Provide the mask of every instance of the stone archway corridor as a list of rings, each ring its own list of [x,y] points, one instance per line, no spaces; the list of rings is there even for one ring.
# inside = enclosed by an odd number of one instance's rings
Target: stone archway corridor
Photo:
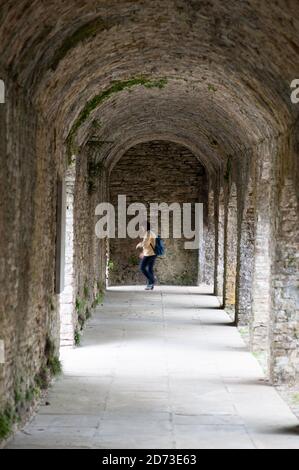
[[[273,448],[298,449],[298,421],[274,388],[268,384],[257,361],[245,346],[236,328],[229,326],[231,322],[228,316],[219,306],[218,300],[210,294],[209,289],[176,287],[162,288],[145,298],[143,289],[136,287],[110,288],[103,308],[99,309],[87,328],[81,348],[63,352],[64,375],[53,385],[47,398],[37,415],[9,445],[9,449],[32,448],[52,449],[56,448],[117,449],[261,449]]]
[[[297,0],[50,0],[0,0],[0,448],[80,447],[255,448],[299,448],[298,420],[299,390],[299,12]],[[168,220],[170,231],[162,236],[167,253],[156,262],[157,290],[144,293],[145,280],[139,269],[138,231],[131,230],[141,205],[146,213],[151,207],[160,226]],[[185,228],[178,236],[174,221]]]

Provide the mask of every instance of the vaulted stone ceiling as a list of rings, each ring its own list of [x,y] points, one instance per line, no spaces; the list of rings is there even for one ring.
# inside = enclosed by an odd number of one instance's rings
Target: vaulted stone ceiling
[[[170,139],[188,146],[212,172],[228,154],[239,155],[243,149],[283,132],[293,124],[298,114],[298,108],[292,105],[290,99],[290,84],[298,72],[297,64],[299,28],[296,0],[282,0],[271,3],[257,0],[206,0],[161,0],[73,1],[6,1],[1,2],[0,40],[3,51],[0,66],[19,84],[48,123],[53,123],[61,142],[66,142],[71,153],[80,145],[95,137],[103,146],[104,158],[111,162],[128,148],[138,142],[154,139]]]

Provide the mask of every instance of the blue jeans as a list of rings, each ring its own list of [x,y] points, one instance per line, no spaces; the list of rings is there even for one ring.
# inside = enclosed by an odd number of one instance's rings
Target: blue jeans
[[[141,271],[147,279],[149,285],[154,285],[155,283],[154,267],[157,257],[158,256],[147,256],[142,259],[142,261],[140,265],[140,269]]]

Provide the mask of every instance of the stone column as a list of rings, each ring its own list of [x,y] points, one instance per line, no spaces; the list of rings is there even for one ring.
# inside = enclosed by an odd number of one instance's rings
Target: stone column
[[[275,254],[272,271],[273,275],[273,290],[271,316],[270,343],[270,375],[273,383],[286,383],[290,385],[299,385],[299,261],[298,253],[299,239],[299,217],[298,178],[299,174],[298,151],[290,150],[289,143],[285,142],[280,151],[277,168],[277,179],[276,183],[277,193],[275,209],[276,213],[276,239]]]
[[[273,157],[276,151],[271,145],[265,144],[259,147],[259,151],[257,157],[257,167],[255,197],[255,238],[252,295],[252,316],[250,336],[252,351],[259,352],[263,351],[268,353],[269,343],[269,324],[271,304],[271,273],[272,241],[273,237],[272,230],[273,221],[272,206],[272,189],[274,184],[273,173]]]
[[[207,220],[207,225],[205,247],[205,262],[204,279],[204,283],[210,286],[214,286],[215,259],[215,193],[214,191],[210,186],[208,195]]]
[[[75,319],[75,290],[74,267],[74,195],[76,172],[76,165],[74,162],[68,169],[65,176],[66,190],[66,235],[65,258],[65,274],[64,285],[65,285],[63,293],[59,296],[60,306],[61,338],[61,347],[70,346],[70,347],[74,346],[74,336],[76,320]]]
[[[237,261],[237,233],[238,229],[237,224],[237,192],[235,183],[232,183],[230,190],[229,188],[225,219],[224,253],[224,308],[233,316],[235,315],[236,293],[236,283]]]
[[[239,175],[238,196],[240,209],[238,211],[238,250],[237,269],[236,292],[236,317],[238,325],[243,326],[249,325],[251,317],[252,297],[253,270],[254,264],[254,237],[255,223],[254,200],[254,167],[250,173],[249,167],[243,166]],[[253,168],[253,158],[250,163]]]
[[[216,247],[215,264],[215,294],[219,299],[223,306],[223,296],[224,274],[224,233],[225,211],[224,190],[221,186],[218,197],[216,201],[216,238],[215,243]]]

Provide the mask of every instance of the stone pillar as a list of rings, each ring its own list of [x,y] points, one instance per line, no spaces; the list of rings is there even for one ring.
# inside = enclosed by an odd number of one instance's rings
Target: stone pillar
[[[290,153],[288,142],[281,149],[278,161],[276,189],[277,187],[277,195],[275,208],[276,212],[276,238],[275,255],[273,265],[273,288],[270,337],[270,375],[273,383],[286,383],[290,385],[299,385],[299,275],[299,259],[298,255],[299,237],[299,220],[298,181],[295,174],[299,175],[298,152]]]
[[[233,316],[235,315],[236,293],[236,283],[237,261],[237,240],[238,242],[237,233],[238,229],[237,224],[237,192],[235,183],[232,183],[228,193],[228,198],[225,216],[224,254],[224,308]]]
[[[74,195],[76,172],[76,166],[74,162],[68,169],[65,176],[66,192],[66,232],[65,237],[66,241],[65,250],[65,268],[64,291],[59,297],[60,304],[61,342],[61,347],[67,346],[74,347],[74,335],[76,322],[75,317],[75,290],[74,267]]]
[[[208,196],[207,219],[207,225],[205,247],[205,261],[204,280],[205,284],[210,286],[214,286],[215,260],[215,195],[214,191],[210,186]]]
[[[257,167],[255,197],[255,238],[252,295],[252,319],[251,324],[250,339],[252,350],[256,352],[264,351],[268,354],[269,340],[269,325],[271,302],[271,282],[272,232],[273,215],[272,212],[272,189],[274,184],[273,175],[273,164],[272,160],[276,150],[265,144],[259,148],[259,153],[257,156]]]
[[[236,317],[238,325],[243,326],[249,325],[251,318],[252,296],[253,271],[254,263],[254,232],[255,228],[254,195],[254,175],[248,173],[251,171],[246,167],[240,172],[244,174],[239,176],[238,196],[240,209],[238,211],[238,250],[237,269],[236,292]]]
[[[223,296],[224,274],[224,234],[225,212],[224,190],[221,186],[218,197],[216,201],[216,236],[215,243],[216,247],[215,262],[215,294],[219,299],[223,306]]]

